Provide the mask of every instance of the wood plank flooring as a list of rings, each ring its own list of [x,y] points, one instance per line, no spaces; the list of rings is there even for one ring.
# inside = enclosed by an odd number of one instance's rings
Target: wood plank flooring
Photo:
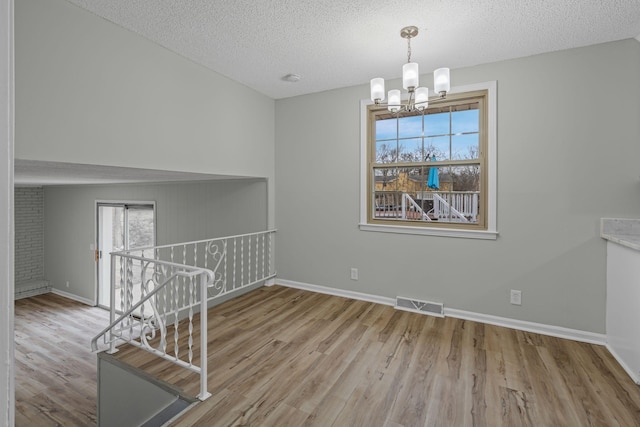
[[[15,375],[16,397],[16,426],[44,427],[49,426],[87,426],[96,425],[97,369],[97,358],[90,350],[90,339],[107,325],[109,316],[108,311],[90,306],[50,293],[18,300],[15,304]]]
[[[640,388],[632,381],[604,347],[451,318],[439,318],[395,310],[391,307],[275,286],[260,289],[209,310],[209,390],[213,396],[176,420],[173,426],[379,426],[383,427],[444,426],[640,426]],[[176,385],[192,397],[198,392],[198,377],[130,346],[124,347],[115,356]]]

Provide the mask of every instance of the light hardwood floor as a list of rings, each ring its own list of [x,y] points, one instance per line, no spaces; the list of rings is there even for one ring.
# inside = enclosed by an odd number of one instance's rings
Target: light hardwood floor
[[[97,366],[96,355],[90,352],[90,339],[108,324],[108,312],[51,293],[18,300],[15,304],[15,374],[16,396],[16,426],[42,427],[51,426],[96,426]]]
[[[640,426],[640,389],[627,375],[604,347],[451,318],[438,318],[395,310],[386,306],[275,286],[260,289],[209,310],[209,390],[213,396],[176,420],[174,426],[407,426]],[[130,346],[122,348],[117,357],[158,376],[192,396],[198,392],[198,377]]]

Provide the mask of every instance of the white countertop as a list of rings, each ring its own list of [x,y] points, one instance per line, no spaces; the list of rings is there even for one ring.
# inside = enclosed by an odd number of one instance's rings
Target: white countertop
[[[601,218],[601,237],[605,239],[635,250],[640,251],[640,219],[610,218]]]

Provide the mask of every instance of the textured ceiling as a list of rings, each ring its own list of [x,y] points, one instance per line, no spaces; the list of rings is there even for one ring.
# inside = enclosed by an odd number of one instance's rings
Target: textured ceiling
[[[232,79],[276,99],[366,83],[373,77],[399,78],[402,64],[406,61],[406,42],[398,36],[402,26],[413,25],[420,27],[420,33],[412,43],[414,61],[419,63],[422,75],[442,66],[456,68],[640,36],[640,0],[349,0],[197,0],[179,1],[157,0],[68,0],[73,3]],[[296,83],[283,81],[282,77],[290,73],[300,74],[301,80]],[[455,72],[451,79],[455,85]]]

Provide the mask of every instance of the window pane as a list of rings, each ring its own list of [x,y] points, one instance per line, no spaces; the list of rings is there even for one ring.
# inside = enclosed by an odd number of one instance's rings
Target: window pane
[[[446,135],[450,134],[450,128],[449,119],[450,115],[447,111],[443,113],[429,114],[425,114],[424,118],[425,122],[425,131],[424,129],[425,136]]]
[[[397,179],[398,173],[397,169],[393,168],[374,168],[374,179],[375,191],[395,191],[397,187]]]
[[[399,143],[399,149],[398,162],[419,162],[423,161],[422,146],[422,138],[415,138],[413,139],[401,140]]]
[[[428,215],[435,221],[449,223],[456,223],[477,224],[480,218],[479,213],[479,193],[475,192],[464,192],[460,193],[452,192],[439,192],[434,194],[433,203],[433,209]]]
[[[479,116],[478,103],[473,104],[469,104],[459,107],[464,108],[473,108],[465,111],[456,111],[452,113],[452,134],[475,132],[479,132]]]
[[[421,136],[423,135],[422,126],[422,115],[415,115],[417,116],[403,117],[398,120],[399,128],[399,137],[402,138]]]
[[[479,155],[479,134],[454,135],[451,140],[452,159],[457,160],[478,159]]]
[[[468,166],[461,166],[451,167],[450,170],[453,188],[454,191],[471,191],[475,192],[480,190],[480,165],[470,165]]]
[[[381,219],[399,219],[400,215],[401,197],[401,192],[397,191],[398,185],[398,177],[399,173],[397,169],[393,168],[374,168],[374,194],[372,210],[374,218]]]
[[[435,154],[437,160],[441,161],[444,160],[450,160],[450,140],[449,136],[443,136],[437,137],[425,138],[425,155],[429,154],[431,155]]]
[[[471,165],[467,166],[448,166],[439,168],[440,188],[433,192],[433,207],[429,214],[433,219],[439,222],[456,223],[478,223],[479,219],[479,205],[480,195],[479,191],[480,175],[480,170],[479,165]]]
[[[391,118],[389,119],[380,119],[376,120],[376,141],[380,140],[397,139],[397,118]]]
[[[396,141],[387,141],[383,142],[376,142],[376,151],[375,162],[383,164],[386,163],[393,163],[397,161],[397,153],[398,155],[397,145]]]

